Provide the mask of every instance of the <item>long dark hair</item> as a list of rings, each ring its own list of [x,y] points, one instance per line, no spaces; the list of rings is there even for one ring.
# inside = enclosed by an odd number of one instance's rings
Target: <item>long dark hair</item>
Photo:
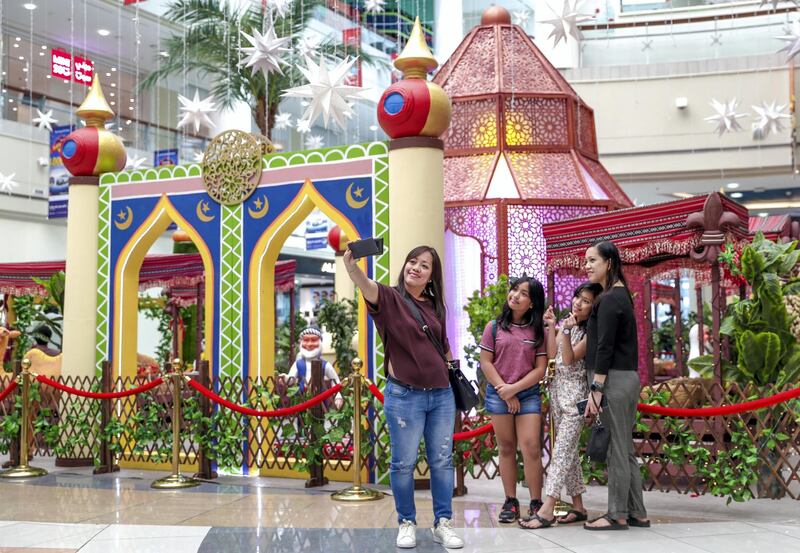
[[[616,245],[610,241],[600,241],[592,245],[597,251],[601,258],[609,262],[609,266],[604,291],[608,291],[618,281],[622,283],[627,289],[628,285],[622,270],[622,263],[619,251]]]
[[[523,316],[522,321],[522,325],[531,325],[534,332],[535,347],[539,347],[543,341],[544,337],[544,331],[543,316],[545,308],[545,295],[543,286],[537,279],[524,275],[510,282],[509,291],[514,290],[524,283],[528,284],[531,307]],[[508,330],[513,321],[513,313],[506,298],[501,314],[497,317],[497,324],[504,330]]]
[[[596,283],[584,282],[578,286],[575,290],[573,294],[573,298],[578,298],[582,292],[587,291],[592,294],[594,301],[603,291],[602,286]],[[582,328],[586,326],[588,322],[588,317],[587,319],[578,323],[578,327]]]
[[[404,275],[406,264],[412,259],[417,258],[424,253],[430,253],[433,261],[431,279],[423,291],[423,295],[429,297],[433,304],[438,318],[443,320],[445,315],[445,307],[443,295],[443,272],[441,260],[435,248],[425,245],[414,247],[407,255],[398,276],[397,283],[398,290],[403,294],[407,294]]]

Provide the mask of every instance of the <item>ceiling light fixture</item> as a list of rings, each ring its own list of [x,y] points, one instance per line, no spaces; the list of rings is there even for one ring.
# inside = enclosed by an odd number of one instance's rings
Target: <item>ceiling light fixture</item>
[[[32,10],[30,11],[37,9],[37,5],[36,4],[31,2],[28,2],[23,4],[23,8],[24,8],[27,10]]]
[[[729,183],[725,186],[729,189],[736,189],[740,187],[739,183],[731,182],[733,183]]]
[[[103,37],[106,37],[110,35],[112,33],[108,30],[102,28],[97,30],[97,34]]]
[[[734,192],[729,195],[729,196],[736,199],[741,198],[743,197],[743,193],[739,192]]]
[[[671,194],[678,198],[684,199],[685,198],[689,198],[694,196],[695,195],[690,193],[684,192],[675,192]]]

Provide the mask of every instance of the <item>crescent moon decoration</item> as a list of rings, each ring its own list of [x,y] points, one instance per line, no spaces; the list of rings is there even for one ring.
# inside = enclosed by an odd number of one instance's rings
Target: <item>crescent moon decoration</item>
[[[254,210],[252,207],[248,207],[248,213],[252,219],[259,219],[263,217],[268,213],[269,207],[269,203],[266,194],[262,194],[260,198],[255,198],[257,199],[253,202]]]
[[[131,207],[127,206],[124,211],[120,211],[116,216],[114,222],[115,227],[119,230],[123,231],[128,229],[131,225],[133,220],[133,213]]]
[[[196,209],[196,214],[199,220],[203,222],[208,222],[212,221],[215,217],[215,215],[208,215],[210,208],[207,201],[200,200],[197,204]]]
[[[364,187],[359,187],[354,191],[352,190],[355,183],[351,182],[346,191],[346,201],[349,207],[353,209],[359,209],[363,207],[367,204],[369,200],[369,196],[365,196],[363,200],[356,200],[355,196],[356,197],[361,198],[364,193]]]

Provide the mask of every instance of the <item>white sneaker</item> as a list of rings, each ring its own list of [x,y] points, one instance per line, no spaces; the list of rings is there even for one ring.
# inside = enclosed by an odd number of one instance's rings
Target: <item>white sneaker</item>
[[[396,546],[399,548],[412,548],[416,547],[416,525],[412,522],[407,520],[403,520],[399,527],[398,533],[396,541]]]
[[[464,542],[455,532],[452,527],[452,520],[443,517],[439,519],[438,525],[433,530],[433,537],[435,542],[442,544],[445,548],[454,549],[463,548]]]

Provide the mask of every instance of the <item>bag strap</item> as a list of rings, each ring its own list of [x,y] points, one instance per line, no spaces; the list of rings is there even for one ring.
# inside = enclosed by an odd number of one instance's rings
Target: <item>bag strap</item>
[[[429,326],[425,323],[418,306],[414,302],[414,301],[401,291],[399,291],[401,296],[408,306],[414,318],[421,327],[422,330],[432,343],[439,354],[445,362],[448,366],[448,361],[446,357],[440,340],[433,336]]]

